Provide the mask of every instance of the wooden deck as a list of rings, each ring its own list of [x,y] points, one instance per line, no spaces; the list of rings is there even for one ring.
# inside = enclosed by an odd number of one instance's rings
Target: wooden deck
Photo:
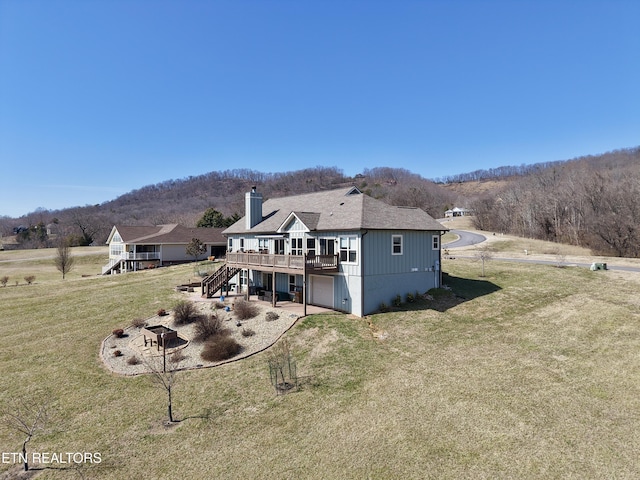
[[[337,255],[287,255],[263,253],[251,252],[228,252],[226,255],[226,261],[228,265],[240,268],[297,274],[320,272],[327,273],[338,272],[339,259]]]

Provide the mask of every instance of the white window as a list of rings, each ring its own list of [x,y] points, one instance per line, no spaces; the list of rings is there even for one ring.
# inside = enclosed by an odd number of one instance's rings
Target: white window
[[[392,235],[392,255],[402,255],[403,253],[403,236],[401,235]]]
[[[302,238],[292,238],[291,241],[291,255],[302,255],[302,244],[303,246]]]
[[[244,238],[240,238],[240,251],[244,252],[244,240],[245,240]]]
[[[259,238],[258,241],[258,248],[260,253],[268,253],[269,245],[269,239],[265,238]]]
[[[440,248],[440,236],[438,235],[433,235],[432,238],[432,249],[435,250],[439,250]]]
[[[340,261],[350,263],[357,263],[357,237],[340,237],[339,241],[340,245]]]
[[[110,256],[121,256],[123,252],[123,245],[121,244],[113,244],[111,245],[110,246]]]
[[[231,252],[233,251],[233,240],[234,239],[230,238],[228,240],[228,251]]]

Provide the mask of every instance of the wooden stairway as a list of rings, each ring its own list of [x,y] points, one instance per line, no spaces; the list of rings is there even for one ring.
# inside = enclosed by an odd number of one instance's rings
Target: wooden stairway
[[[208,298],[213,297],[222,287],[224,285],[238,273],[242,269],[235,267],[231,267],[224,263],[218,270],[209,276],[202,280],[202,296]]]

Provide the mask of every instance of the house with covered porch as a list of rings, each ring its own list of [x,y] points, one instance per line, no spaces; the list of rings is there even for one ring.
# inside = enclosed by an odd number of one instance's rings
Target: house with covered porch
[[[226,239],[222,234],[223,228],[190,228],[175,224],[152,226],[136,226],[114,225],[106,242],[109,246],[109,263],[102,268],[102,274],[121,273],[192,261],[195,259],[186,253],[186,247],[195,238],[201,241],[206,248],[206,252],[203,256],[223,257],[226,251]]]
[[[245,216],[222,233],[227,237],[226,265],[202,283],[203,295],[212,296],[233,278],[241,291],[270,298],[292,300],[330,308],[361,316],[377,311],[382,303],[390,304],[397,295],[422,293],[441,284],[441,236],[447,229],[420,208],[392,206],[362,193],[355,187],[264,200],[254,187],[245,197]]]

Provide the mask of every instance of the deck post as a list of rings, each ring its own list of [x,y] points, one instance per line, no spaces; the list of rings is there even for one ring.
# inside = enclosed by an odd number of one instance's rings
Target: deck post
[[[272,307],[276,308],[276,274],[275,269],[272,273]]]
[[[302,294],[303,308],[303,316],[307,317],[307,307],[306,294],[307,296],[306,287],[307,277],[306,272],[306,268],[305,268],[303,276]]]

